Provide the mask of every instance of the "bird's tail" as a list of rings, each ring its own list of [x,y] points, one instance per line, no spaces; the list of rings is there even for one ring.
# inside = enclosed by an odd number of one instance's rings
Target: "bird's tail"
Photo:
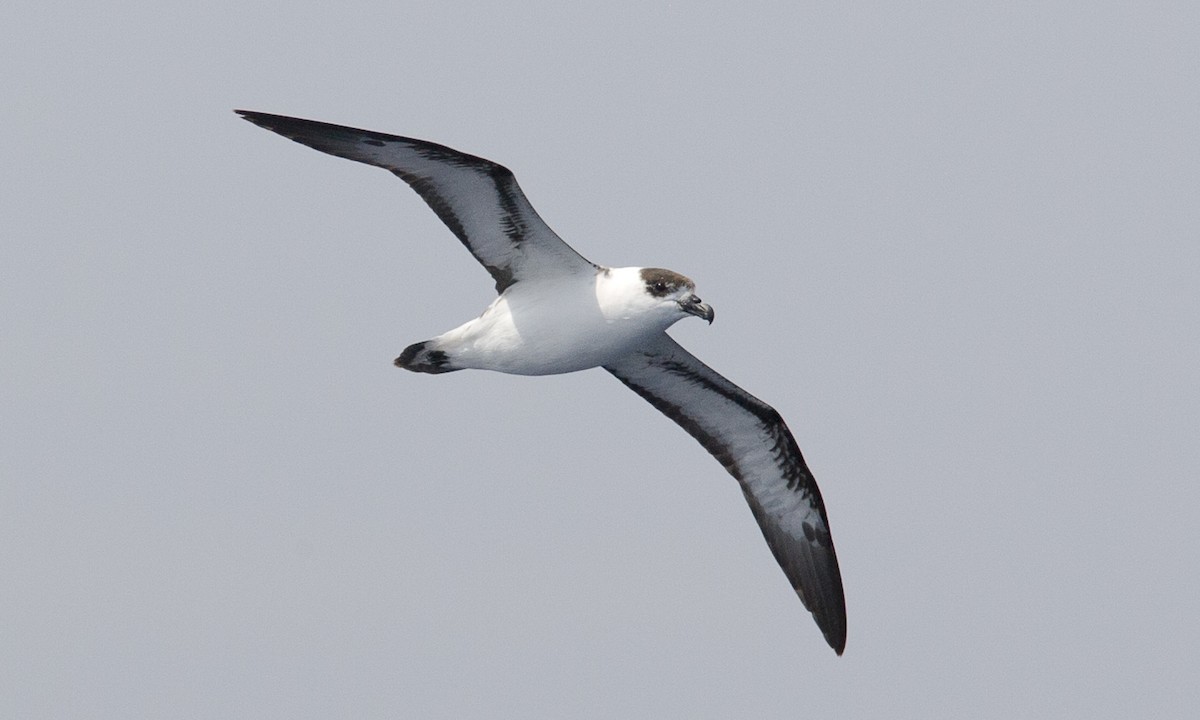
[[[454,366],[446,352],[435,347],[432,341],[428,340],[409,345],[393,363],[398,367],[415,372],[435,374],[450,372],[462,369]]]

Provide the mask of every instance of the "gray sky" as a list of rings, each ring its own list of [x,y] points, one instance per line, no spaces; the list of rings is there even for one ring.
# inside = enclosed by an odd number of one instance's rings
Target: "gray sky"
[[[1200,12],[1195,3],[936,3],[695,9],[687,3],[607,3],[602,10],[523,2],[521,10],[428,3],[210,3],[184,10],[155,3],[16,3],[0,8],[0,339],[0,716],[33,718],[606,717],[1185,717],[1200,703],[1200,538],[1194,520],[1200,471]],[[693,440],[602,371],[533,379],[478,372],[418,377],[390,365],[402,348],[459,324],[490,302],[491,281],[417,197],[387,173],[301,148],[235,118],[236,106],[432,139],[509,165],[546,221],[587,258],[609,265],[664,265],[693,277],[719,321],[679,323],[672,335],[786,417],[822,486],[843,570],[850,622],[845,657],[830,652],[773,560],[734,482]]]

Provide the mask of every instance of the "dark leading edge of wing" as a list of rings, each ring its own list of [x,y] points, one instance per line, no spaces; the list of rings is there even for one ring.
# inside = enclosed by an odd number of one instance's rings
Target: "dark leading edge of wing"
[[[846,617],[842,582],[823,502],[816,484],[791,433],[776,411],[709,368],[663,333],[658,343],[604,368],[691,434],[737,479],[772,552],[831,647],[840,655],[846,641]]]
[[[317,150],[390,170],[414,189],[494,278],[498,294],[528,276],[544,277],[593,271],[597,268],[569,247],[546,225],[528,201],[511,172],[502,165],[434,143],[321,122],[243,110],[235,110],[246,120]]]

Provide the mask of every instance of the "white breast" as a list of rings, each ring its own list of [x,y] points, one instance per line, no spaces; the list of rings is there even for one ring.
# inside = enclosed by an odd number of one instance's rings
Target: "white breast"
[[[543,283],[517,283],[500,296],[480,317],[436,338],[438,345],[452,356],[456,366],[527,375],[557,374],[601,366],[625,356],[663,331],[680,317],[659,310],[661,303],[647,295],[636,268],[604,269],[589,277],[574,277]]]

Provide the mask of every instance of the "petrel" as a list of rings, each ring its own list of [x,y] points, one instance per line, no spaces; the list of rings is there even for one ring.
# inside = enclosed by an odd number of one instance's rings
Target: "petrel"
[[[600,266],[582,257],[555,234],[530,204],[510,170],[494,162],[427,141],[291,117],[237,110],[248,121],[322,152],[387,169],[412,187],[494,279],[498,297],[476,318],[431,339],[407,346],[394,363],[413,372],[443,373],[472,368],[524,375],[557,374],[602,367],[689,433],[736,478],[774,556],[831,647],[840,655],[845,647],[846,621],[842,582],[822,496],[792,434],[777,411],[709,368],[665,333],[672,324],[690,315],[713,322],[714,309],[698,297],[692,279],[662,268]]]

